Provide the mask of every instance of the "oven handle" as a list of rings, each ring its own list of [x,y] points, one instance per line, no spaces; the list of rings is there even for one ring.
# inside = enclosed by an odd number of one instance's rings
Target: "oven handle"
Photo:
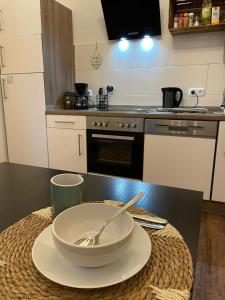
[[[92,134],[92,137],[95,138],[109,139],[114,140],[119,140],[130,141],[134,141],[135,138],[130,136],[126,136],[112,135],[95,134],[94,134]]]

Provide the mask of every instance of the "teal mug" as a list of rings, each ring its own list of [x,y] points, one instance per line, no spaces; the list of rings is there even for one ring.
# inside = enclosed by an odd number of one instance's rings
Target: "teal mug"
[[[73,206],[78,205],[81,203],[84,186],[84,180],[82,176],[74,174],[67,173],[65,174],[60,174],[55,176],[51,178],[51,201],[54,214],[56,216],[63,211]]]

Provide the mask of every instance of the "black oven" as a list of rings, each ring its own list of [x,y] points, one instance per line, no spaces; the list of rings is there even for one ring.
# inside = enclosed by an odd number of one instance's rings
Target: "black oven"
[[[134,119],[109,118],[101,120],[91,117],[92,123],[88,122],[87,139],[88,172],[131,178],[142,179],[143,175],[143,162],[144,140],[143,126],[139,119],[139,123]]]

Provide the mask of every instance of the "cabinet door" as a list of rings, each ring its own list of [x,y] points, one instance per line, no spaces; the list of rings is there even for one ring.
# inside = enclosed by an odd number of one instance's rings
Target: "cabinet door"
[[[67,128],[69,123],[65,122],[65,128],[63,128],[63,123],[61,123],[61,128],[47,128],[48,134],[48,139],[49,161],[49,166],[50,168],[76,172],[87,173],[87,166],[86,143],[86,130],[76,130]]]
[[[48,0],[41,0],[42,33],[43,49],[43,57],[45,69],[45,85],[46,105],[55,105],[57,100],[61,98],[66,91],[73,91],[74,87],[73,88],[75,70],[74,65],[74,57],[73,35],[72,12],[71,10],[65,7],[56,1]],[[70,2],[75,2],[74,0]]]
[[[9,159],[9,162],[35,166],[48,167],[47,137],[46,130],[44,85],[43,74],[17,74],[19,75],[7,76],[1,76],[3,93],[3,98],[5,117]]]
[[[216,155],[216,159],[214,177],[213,189],[212,200],[221,202],[225,202],[225,184],[224,186],[225,180],[225,130],[225,122],[220,122],[218,140],[217,150]]]
[[[38,35],[10,38],[4,39],[0,46],[1,74],[29,73],[39,72],[43,72],[43,64],[42,47],[41,34],[36,34]]]
[[[145,181],[155,184],[200,191],[204,191],[204,200],[209,200],[210,196],[215,146],[215,140],[211,139],[184,137],[153,135],[145,135],[144,162],[144,181]]]
[[[41,33],[41,28],[40,5],[40,0],[0,0],[0,37],[3,35],[12,37],[30,35]]]

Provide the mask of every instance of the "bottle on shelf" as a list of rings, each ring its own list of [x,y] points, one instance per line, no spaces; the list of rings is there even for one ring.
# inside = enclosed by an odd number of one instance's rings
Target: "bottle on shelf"
[[[190,13],[189,14],[189,20],[188,25],[189,27],[193,27],[194,25],[194,13],[192,12]]]
[[[178,26],[180,28],[184,27],[184,13],[179,13],[179,17]]]
[[[202,0],[202,10],[201,21],[202,25],[210,25],[211,23],[212,4],[212,0]]]
[[[225,24],[225,8],[224,7],[222,8],[221,6],[220,11],[220,23]]]
[[[179,18],[178,14],[175,14],[174,19],[174,28],[178,28],[179,24]]]
[[[198,27],[199,25],[199,16],[200,15],[196,14],[194,20],[194,27]]]
[[[187,27],[188,27],[189,21],[189,13],[187,12],[185,13],[184,14],[184,25],[182,26]]]
[[[220,23],[220,7],[212,7],[212,16],[211,23],[212,25],[216,25]]]

